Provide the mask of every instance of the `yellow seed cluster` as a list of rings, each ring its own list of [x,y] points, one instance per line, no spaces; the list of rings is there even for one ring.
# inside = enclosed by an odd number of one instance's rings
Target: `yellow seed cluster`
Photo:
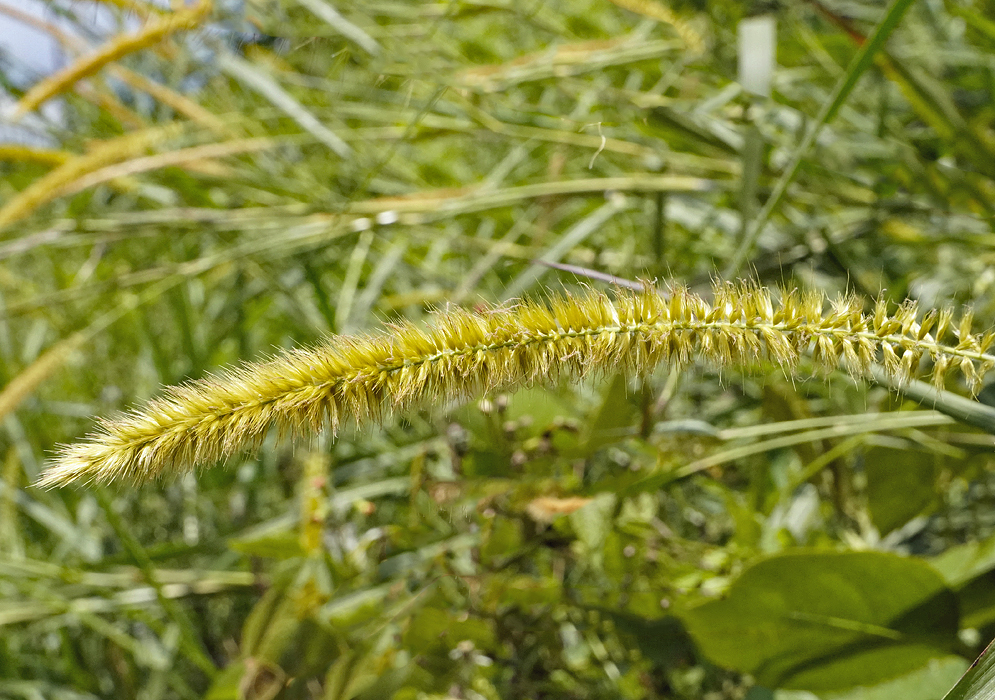
[[[712,302],[677,286],[665,295],[649,287],[638,293],[619,291],[614,299],[598,292],[475,312],[456,310],[440,314],[431,329],[404,323],[377,335],[332,338],[316,348],[291,350],[267,362],[245,365],[210,378],[171,388],[144,408],[101,423],[97,431],[83,441],[63,449],[41,479],[41,486],[52,486],[79,480],[140,481],[211,464],[259,444],[273,426],[282,434],[313,433],[351,420],[361,423],[379,420],[389,411],[471,397],[489,390],[547,382],[561,375],[576,378],[593,373],[646,373],[665,362],[683,366],[700,359],[719,368],[751,368],[766,364],[793,371],[801,355],[810,351],[818,367],[827,372],[840,368],[862,377],[879,360],[891,375],[903,381],[917,374],[925,357],[932,361],[934,381],[941,386],[948,372],[960,371],[974,391],[995,360],[989,353],[995,334],[972,335],[970,314],[955,323],[950,312],[930,312],[918,323],[916,304],[909,302],[892,311],[882,299],[868,315],[859,298],[847,295],[828,304],[821,293],[785,292],[775,304],[768,290],[748,283],[715,286]]]

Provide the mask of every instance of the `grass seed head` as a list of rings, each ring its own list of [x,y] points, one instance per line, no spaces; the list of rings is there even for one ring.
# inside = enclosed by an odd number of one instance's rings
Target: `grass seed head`
[[[140,409],[100,422],[96,430],[79,442],[62,448],[39,482],[46,487],[77,481],[143,481],[219,462],[243,450],[257,448],[271,428],[283,435],[312,434],[326,428],[336,431],[346,420],[361,424],[380,421],[391,412],[470,398],[488,391],[617,372],[648,374],[663,362],[682,367],[699,360],[721,370],[776,366],[795,373],[800,356],[811,352],[816,367],[827,374],[841,366],[856,378],[867,374],[873,362],[881,362],[887,374],[903,382],[917,375],[924,354],[932,358],[934,384],[941,388],[949,371],[957,369],[974,392],[995,358],[983,353],[995,340],[991,334],[973,337],[969,313],[955,324],[958,346],[945,346],[941,340],[953,321],[950,311],[932,312],[918,325],[916,304],[905,303],[892,312],[881,298],[867,316],[861,300],[849,294],[828,304],[820,292],[784,292],[776,303],[769,292],[753,283],[716,283],[711,302],[681,286],[673,285],[668,296],[648,287],[640,292],[619,291],[614,298],[598,292],[473,311],[449,309],[438,314],[432,327],[397,324],[378,334],[333,337],[315,348],[290,350],[266,362],[249,364],[170,389]],[[925,331],[936,324],[936,340]]]

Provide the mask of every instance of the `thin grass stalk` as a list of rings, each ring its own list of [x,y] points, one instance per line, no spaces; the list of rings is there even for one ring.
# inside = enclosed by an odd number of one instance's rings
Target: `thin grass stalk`
[[[375,335],[334,337],[315,348],[290,350],[269,361],[241,366],[211,377],[172,388],[143,408],[100,423],[97,430],[81,442],[64,447],[39,481],[45,488],[77,481],[143,481],[213,464],[247,448],[256,448],[273,426],[282,434],[315,434],[351,420],[361,425],[380,420],[390,411],[443,404],[492,390],[614,372],[646,373],[666,362],[680,367],[701,360],[720,368],[753,369],[774,365],[793,375],[803,354],[809,353],[823,373],[843,368],[855,376],[866,376],[876,361],[897,381],[907,382],[928,358],[937,387],[953,372],[960,372],[974,391],[980,386],[981,376],[995,366],[995,356],[987,353],[995,341],[995,333],[972,335],[969,312],[955,324],[951,312],[930,312],[919,322],[914,301],[892,309],[881,299],[869,315],[855,295],[840,297],[827,306],[822,293],[786,292],[775,305],[768,290],[749,283],[716,285],[712,303],[680,286],[667,297],[651,287],[637,293],[620,290],[614,300],[602,293],[554,298],[547,304],[530,301],[478,312],[456,309],[440,314],[431,329],[402,323]]]
[[[25,301],[8,303],[5,310],[7,317],[30,313],[40,309],[50,309],[60,304],[68,303],[113,287],[118,290],[159,281],[166,283],[173,278],[186,279],[207,273],[235,261],[266,253],[270,261],[279,259],[324,245],[349,233],[351,229],[334,221],[328,222],[323,218],[287,227],[283,235],[250,240],[213,255],[206,255],[187,261],[140,270],[120,275],[112,280],[92,283],[35,296]]]
[[[135,158],[110,165],[86,174],[65,186],[58,194],[65,196],[71,195],[112,180],[168,167],[180,167],[211,162],[216,159],[273,148],[277,145],[273,139],[265,138],[248,138],[219,143],[205,144],[152,155]]]
[[[185,610],[176,603],[174,599],[168,596],[163,585],[159,580],[151,557],[134,535],[125,525],[123,520],[106,494],[98,490],[95,494],[107,520],[115,532],[123,547],[133,559],[142,573],[146,583],[154,589],[159,605],[177,626],[181,632],[180,648],[187,657],[202,671],[209,677],[213,677],[218,670],[206,649],[203,641]]]
[[[991,434],[995,434],[995,408],[925,383],[915,380],[900,384],[881,367],[874,365],[870,369],[872,378],[878,383],[900,392],[907,398],[941,412],[961,422],[981,429]]]
[[[114,324],[140,305],[158,297],[165,291],[183,281],[184,277],[169,277],[139,294],[129,295],[124,301],[100,316],[83,329],[59,341],[49,348],[9,381],[0,391],[0,422],[13,411],[45,381],[62,367],[72,354],[110,326]]]
[[[72,158],[73,154],[63,150],[44,148],[39,148],[17,144],[2,144],[0,148],[0,161],[10,161],[26,163],[34,163],[57,166]]]
[[[313,14],[322,20],[340,34],[350,40],[372,56],[377,56],[381,54],[382,48],[379,43],[359,27],[348,20],[334,8],[323,0],[299,0],[300,4],[305,7]]]
[[[96,0],[97,2],[114,6],[122,10],[136,13],[141,16],[157,16],[163,14],[163,10],[153,4],[136,0]]]
[[[376,198],[354,202],[347,207],[347,212],[355,214],[373,214],[389,211],[404,213],[426,213],[463,214],[515,204],[524,200],[550,196],[604,192],[639,192],[698,193],[718,190],[727,186],[727,182],[694,177],[636,173],[626,176],[603,178],[583,178],[515,186],[489,190],[478,186],[458,189],[428,190],[407,195]]]
[[[126,134],[100,143],[89,152],[69,159],[33,182],[6,202],[0,209],[0,231],[14,223],[28,217],[39,207],[57,198],[78,179],[96,170],[128,159],[152,146],[180,133],[182,125],[175,124],[164,127],[154,127],[143,131]]]
[[[635,13],[671,25],[675,31],[685,44],[688,50],[695,54],[701,54],[705,48],[705,42],[701,34],[691,27],[689,23],[677,15],[668,7],[654,0],[610,0],[613,4]]]
[[[216,115],[193,100],[173,90],[162,84],[119,65],[110,67],[112,74],[120,79],[136,90],[143,91],[161,103],[169,107],[192,121],[221,135],[230,136],[236,132]]]
[[[844,424],[766,439],[757,443],[737,446],[716,453],[690,463],[664,476],[668,480],[677,480],[719,465],[746,457],[796,445],[856,434],[868,433],[888,430],[953,424],[953,419],[941,414],[907,416],[905,411],[892,415],[887,415],[877,420],[869,416],[862,425]],[[654,475],[649,479],[657,479],[660,475]]]
[[[57,343],[41,355],[17,375],[0,390],[0,421],[20,405],[22,401],[33,393],[38,386],[60,368],[72,353],[80,347],[88,338],[84,332],[77,332]]]
[[[648,40],[633,33],[604,41],[590,41],[557,45],[553,51],[546,50],[518,57],[510,61],[494,65],[477,66],[461,71],[452,77],[453,87],[490,92],[505,91],[522,83],[583,74],[616,66],[662,58],[679,50],[679,44],[671,40]]]
[[[118,122],[124,130],[139,130],[147,128],[150,122],[133,109],[125,105],[98,76],[92,83],[86,82],[81,82],[76,85],[76,93],[81,97],[101,110]]]
[[[304,106],[273,79],[262,72],[258,67],[230,52],[221,52],[216,59],[218,67],[237,81],[258,93],[296,122],[299,126],[342,158],[348,158],[352,153],[352,147],[330,129]]]
[[[178,32],[197,28],[212,9],[211,0],[199,0],[195,6],[149,22],[138,32],[119,36],[110,41],[95,52],[80,59],[58,72],[38,83],[25,93],[15,106],[12,117],[15,121],[53,97],[69,89],[79,81],[94,74],[107,65],[128,55],[152,46]]]
[[[914,0],[893,0],[877,27],[852,60],[846,72],[838,81],[833,91],[810,126],[801,142],[793,151],[789,160],[775,186],[773,191],[743,237],[733,257],[724,270],[724,276],[731,277],[738,274],[748,259],[765,225],[785,195],[802,161],[814,145],[823,126],[831,121],[850,95],[863,73],[870,67],[875,55],[884,45]]]

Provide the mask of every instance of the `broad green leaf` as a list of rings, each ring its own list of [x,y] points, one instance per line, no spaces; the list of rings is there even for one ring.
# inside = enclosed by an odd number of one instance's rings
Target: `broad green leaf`
[[[951,587],[958,587],[977,577],[995,569],[995,537],[990,537],[977,542],[970,542],[950,548],[930,560],[930,564],[943,576]]]
[[[587,455],[602,447],[617,442],[631,432],[632,420],[636,412],[633,402],[629,398],[629,385],[625,375],[618,374],[604,389],[601,396],[601,404],[589,423],[585,432],[583,449]]]
[[[990,572],[972,580],[957,590],[961,614],[961,628],[983,628],[995,622],[995,576]]]
[[[246,656],[254,656],[260,654],[262,649],[288,594],[288,590],[293,579],[297,575],[301,563],[290,561],[275,578],[272,584],[256,602],[246,618],[242,630],[241,649]]]
[[[865,452],[865,470],[867,478],[866,496],[872,522],[882,536],[903,525],[924,511],[936,497],[934,484],[938,471],[935,456],[924,451],[895,449],[875,445]]]
[[[554,605],[562,594],[562,585],[552,577],[539,578],[535,576],[495,574],[486,578],[481,597],[483,610],[502,610],[515,606]]]
[[[892,700],[900,698],[902,700],[935,700],[943,695],[946,689],[960,677],[968,666],[968,661],[957,655],[930,660],[924,667],[905,675],[883,683],[854,689],[846,693],[823,696],[823,700]]]
[[[340,655],[331,665],[325,675],[324,692],[322,700],[344,700],[347,696],[347,692],[350,680],[353,676],[353,668],[356,664],[357,654],[351,650]]]
[[[602,493],[595,497],[590,503],[575,511],[568,516],[571,525],[579,540],[584,543],[590,552],[596,552],[600,550],[611,529],[617,499],[614,494]]]
[[[279,559],[286,559],[303,556],[306,554],[300,543],[300,535],[293,531],[286,531],[264,534],[251,538],[241,538],[229,540],[229,546],[233,551],[252,556]]]
[[[509,400],[504,419],[522,422],[522,418],[532,426],[534,430],[543,430],[565,417],[577,417],[577,409],[561,392],[557,392],[545,387],[536,387],[513,393]]]
[[[359,694],[355,696],[358,700],[380,700],[386,698],[392,698],[396,692],[400,689],[412,674],[413,670],[412,664],[399,668],[391,669],[378,675],[372,683]]]
[[[239,687],[242,677],[245,673],[246,665],[243,660],[229,664],[223,671],[216,675],[207,693],[203,696],[203,700],[238,700],[242,694]]]
[[[345,629],[375,618],[382,613],[391,592],[391,584],[384,584],[379,586],[357,590],[335,598],[323,606],[317,614],[317,618],[324,623],[339,629]]]
[[[489,520],[484,529],[484,538],[480,548],[481,559],[489,564],[493,562],[498,563],[512,557],[521,547],[523,540],[522,524],[520,520],[513,519],[498,515]]]
[[[297,528],[297,513],[290,513],[259,524],[228,540],[228,547],[233,550],[248,555],[279,559],[288,559],[305,555],[299,541],[300,537]]]
[[[957,599],[938,573],[923,561],[880,552],[808,552],[783,554],[763,560],[746,570],[733,584],[728,598],[685,611],[680,615],[702,651],[715,663],[753,675],[761,686],[826,691],[880,682],[918,669],[931,658],[947,655],[958,629]]]
[[[491,647],[494,643],[494,630],[490,621],[474,617],[465,618],[434,607],[424,607],[412,617],[404,638],[409,647],[424,653],[428,653],[434,650],[448,652],[464,641],[472,642],[478,649]]]
[[[962,617],[961,626],[965,628],[981,628],[995,622],[995,587],[993,583],[995,564],[995,537],[990,537],[982,541],[965,543],[951,548],[931,560],[931,563],[957,592]]]
[[[657,619],[650,619],[620,612],[605,610],[604,613],[610,616],[619,631],[625,635],[633,637],[640,652],[647,658],[659,665],[669,665],[686,664],[692,657],[693,645],[684,627],[676,617],[668,616]]]
[[[392,698],[398,688],[406,682],[411,674],[411,666],[384,670],[384,666],[392,662],[390,650],[386,654],[370,653],[362,655],[353,650],[340,655],[326,672],[323,700],[350,700],[354,698]]]

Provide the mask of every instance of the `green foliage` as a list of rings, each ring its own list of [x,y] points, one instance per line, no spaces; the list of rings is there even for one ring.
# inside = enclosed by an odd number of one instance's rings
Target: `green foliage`
[[[0,148],[0,415],[0,698],[266,699],[619,698],[866,700],[939,698],[995,634],[995,493],[991,408],[968,397],[979,365],[961,362],[995,319],[995,197],[991,2],[786,5],[777,8],[779,69],[770,101],[744,95],[735,83],[735,26],[751,10],[738,3],[520,3],[263,0],[209,6],[209,31],[170,31],[141,0],[114,0],[122,37],[76,66],[84,82],[58,84],[67,123],[49,126],[47,148]],[[94,418],[142,404],[167,387],[338,334],[391,339],[390,322],[426,329],[461,306],[473,317],[521,311],[511,297],[625,298],[602,280],[674,279],[711,302],[711,276],[741,266],[765,289],[801,286],[875,316],[855,298],[919,301],[900,310],[892,350],[875,344],[860,361],[879,385],[834,370],[844,344],[811,353],[799,338],[791,375],[760,361],[652,363],[635,376],[581,363],[581,354],[549,352],[542,372],[520,371],[527,389],[424,396],[402,415],[289,443],[260,425],[254,453],[159,485],[42,490],[33,486],[55,449],[91,431]],[[972,306],[974,323],[945,322],[956,360],[939,367],[909,348],[945,323],[940,309]],[[989,660],[985,655],[950,697],[985,697]],[[937,384],[906,383],[905,399],[893,392],[920,359]],[[751,129],[762,139],[762,166],[744,168]],[[585,380],[538,384],[559,367]]]
[[[745,571],[735,582],[725,600],[709,602],[680,616],[705,654],[723,665],[751,673],[763,686],[822,690],[837,690],[880,682],[921,668],[928,659],[946,654],[958,628],[958,600],[937,572],[921,561],[878,552],[815,553],[791,552],[762,560]]]
[[[993,679],[991,645],[984,651],[975,664],[973,664],[944,697],[944,700],[960,700],[969,699],[988,700],[995,695],[995,677]]]
[[[935,482],[941,471],[933,454],[923,451],[889,449],[885,447],[870,447],[865,453],[865,470],[867,481],[866,493],[868,510],[873,524],[882,535],[886,535],[911,520],[932,505],[936,497]]]

